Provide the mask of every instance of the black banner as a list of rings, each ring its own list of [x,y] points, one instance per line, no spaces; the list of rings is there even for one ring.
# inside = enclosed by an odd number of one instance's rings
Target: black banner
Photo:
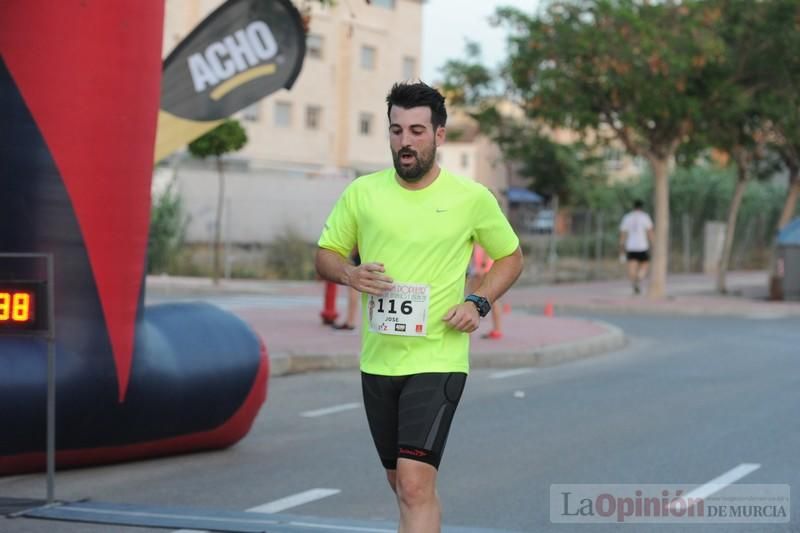
[[[290,88],[299,74],[305,54],[305,35],[299,13],[289,0],[229,0],[210,15],[181,42],[164,62],[162,86],[161,109],[177,117],[197,121],[211,121],[225,118],[281,88]]]

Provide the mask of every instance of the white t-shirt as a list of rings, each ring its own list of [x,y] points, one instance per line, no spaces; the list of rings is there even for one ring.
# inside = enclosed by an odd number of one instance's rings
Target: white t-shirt
[[[635,210],[625,215],[622,220],[620,226],[620,231],[626,232],[627,236],[625,247],[625,251],[636,252],[647,251],[649,247],[647,235],[647,231],[653,228],[653,222],[648,214],[640,210]]]

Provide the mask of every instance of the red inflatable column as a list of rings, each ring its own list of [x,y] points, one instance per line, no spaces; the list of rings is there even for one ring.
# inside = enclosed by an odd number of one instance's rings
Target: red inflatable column
[[[329,281],[325,281],[324,306],[320,315],[324,324],[333,324],[338,315],[336,308],[336,303],[337,285]]]
[[[135,325],[144,272],[150,212],[150,192],[157,113],[159,109],[164,0],[140,0],[128,2],[88,2],[76,0],[13,0],[3,2],[0,14],[0,53],[48,146],[72,202],[89,257],[113,351],[120,402],[125,398],[131,368]]]

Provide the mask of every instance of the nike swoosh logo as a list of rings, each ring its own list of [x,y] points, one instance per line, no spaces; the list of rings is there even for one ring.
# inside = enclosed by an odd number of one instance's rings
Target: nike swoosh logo
[[[436,211],[438,213],[446,212],[448,210],[446,209],[441,209],[437,208]]]

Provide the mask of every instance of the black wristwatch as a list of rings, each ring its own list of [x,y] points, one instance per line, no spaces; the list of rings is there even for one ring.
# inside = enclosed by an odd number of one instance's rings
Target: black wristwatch
[[[480,317],[485,317],[489,313],[491,309],[491,305],[487,299],[483,297],[473,294],[471,294],[466,297],[465,301],[471,302],[476,306],[479,313]]]

